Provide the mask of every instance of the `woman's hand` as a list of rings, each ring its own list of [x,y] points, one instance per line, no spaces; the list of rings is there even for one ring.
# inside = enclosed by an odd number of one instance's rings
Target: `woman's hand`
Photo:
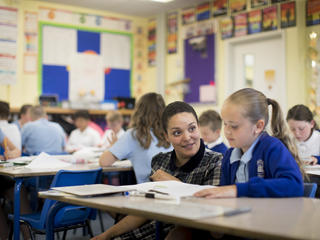
[[[233,198],[237,197],[237,190],[236,185],[231,185],[229,186],[224,186],[220,187],[212,188],[205,189],[195,193],[194,196],[198,197],[211,198]]]
[[[175,177],[160,169],[158,169],[151,177],[150,175],[150,179],[153,181],[166,181],[171,180],[180,181],[179,179]]]

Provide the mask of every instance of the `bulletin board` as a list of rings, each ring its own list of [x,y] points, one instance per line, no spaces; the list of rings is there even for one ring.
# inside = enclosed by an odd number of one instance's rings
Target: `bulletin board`
[[[73,101],[85,100],[92,101],[102,101],[112,99],[116,97],[131,97],[132,68],[133,64],[132,54],[133,48],[133,42],[131,33],[118,32],[92,28],[70,26],[72,25],[57,24],[46,22],[39,22],[39,51],[38,68],[39,90],[40,94],[53,94],[57,95],[60,101],[66,100]]]
[[[184,101],[191,103],[215,103],[216,99],[215,72],[215,34],[207,34],[209,35],[204,35],[186,39],[184,40],[185,60],[185,78],[190,80],[187,93],[184,94]]]

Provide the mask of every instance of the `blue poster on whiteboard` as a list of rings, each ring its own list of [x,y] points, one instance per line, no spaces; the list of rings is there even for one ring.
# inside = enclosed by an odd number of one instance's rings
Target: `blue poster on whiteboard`
[[[58,95],[60,101],[64,100],[79,101],[101,101],[111,99],[115,97],[131,97],[131,80],[131,35],[127,34],[119,34],[104,32],[96,32],[63,27],[59,26],[43,25],[42,28],[42,94],[54,94]]]

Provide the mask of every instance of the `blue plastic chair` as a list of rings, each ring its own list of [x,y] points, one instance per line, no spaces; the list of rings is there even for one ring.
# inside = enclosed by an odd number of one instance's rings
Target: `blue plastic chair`
[[[93,236],[89,223],[89,219],[95,219],[96,215],[96,210],[86,207],[71,205],[67,205],[58,211],[55,216],[53,229],[56,232],[64,231],[64,238],[65,238],[67,230],[87,226],[91,237]],[[55,176],[52,182],[51,187],[75,186],[77,185],[92,184],[100,183],[102,170],[101,168],[91,170],[81,171],[60,170]],[[50,209],[57,201],[53,200],[46,199],[41,212],[23,215],[20,218],[20,222],[25,223],[28,225],[32,238],[34,240],[32,232],[36,234],[45,234],[47,217]],[[9,217],[13,220],[13,215]]]
[[[317,188],[317,184],[315,183],[304,183],[304,197],[314,198],[316,193]]]

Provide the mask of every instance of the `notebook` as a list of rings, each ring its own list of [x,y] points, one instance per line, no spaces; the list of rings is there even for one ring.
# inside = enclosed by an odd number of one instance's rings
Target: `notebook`
[[[110,194],[124,192],[133,190],[135,189],[129,186],[117,186],[102,184],[92,184],[90,185],[69,186],[65,187],[55,187],[51,188],[51,189],[71,194],[82,197],[96,196],[99,195]]]

